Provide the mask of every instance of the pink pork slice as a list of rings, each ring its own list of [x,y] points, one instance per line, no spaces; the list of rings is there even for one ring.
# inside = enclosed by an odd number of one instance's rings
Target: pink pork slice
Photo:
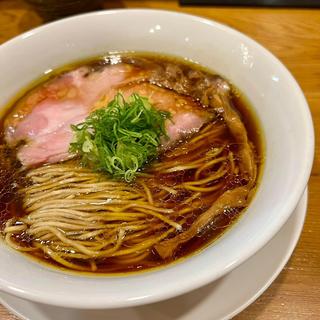
[[[69,145],[72,140],[73,134],[70,126],[84,121],[91,111],[93,104],[103,97],[105,93],[120,85],[142,78],[145,76],[140,70],[129,65],[123,64],[105,66],[104,68],[92,73],[88,67],[82,67],[69,72],[48,82],[34,90],[19,102],[14,110],[9,114],[4,123],[5,131],[5,139],[10,146],[15,146],[22,141],[26,143],[19,148],[17,155],[19,159],[24,166],[30,166],[45,163],[52,163],[68,159],[71,155],[68,152]]]
[[[198,131],[210,118],[212,115],[205,109],[199,106],[199,104],[189,97],[178,94],[174,91],[162,88],[147,82],[131,84],[119,88],[119,91],[127,98],[133,93],[138,93],[140,96],[147,97],[152,105],[159,110],[168,111],[171,115],[171,119],[166,121],[166,129],[169,140],[163,139],[162,144],[162,148],[166,148],[174,144],[188,135]]]
[[[5,121],[5,137],[9,145],[14,146],[22,141],[26,143],[19,148],[17,155],[23,166],[34,166],[45,163],[53,163],[66,160],[73,156],[68,152],[73,136],[71,125],[83,122],[92,110],[105,105],[119,91],[127,97],[134,92],[149,98],[150,102],[158,109],[168,111],[172,114],[172,119],[167,121],[166,128],[170,139],[162,142],[165,148],[190,133],[198,130],[210,118],[210,114],[204,109],[199,107],[192,99],[179,95],[173,91],[161,88],[146,82],[132,84],[132,81],[146,79],[146,74],[133,66],[124,64],[105,66],[102,70],[92,72],[86,67],[78,68],[50,81],[37,89],[21,101]]]

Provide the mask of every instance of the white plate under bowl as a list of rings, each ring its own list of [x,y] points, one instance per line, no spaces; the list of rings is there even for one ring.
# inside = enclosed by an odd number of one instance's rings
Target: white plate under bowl
[[[262,294],[270,285],[278,275],[289,259],[296,245],[302,230],[307,206],[307,190],[303,196],[288,221],[270,242],[253,256],[238,267],[222,278],[202,288],[175,298],[160,302],[138,307],[107,310],[85,310],[62,308],[31,302],[4,293],[0,293],[0,302],[17,316],[25,320],[86,320],[90,319],[99,320],[129,319],[134,320],[195,320],[211,320],[230,319],[244,309]]]

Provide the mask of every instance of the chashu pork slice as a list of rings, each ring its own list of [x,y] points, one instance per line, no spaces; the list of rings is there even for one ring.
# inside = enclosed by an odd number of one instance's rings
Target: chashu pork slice
[[[47,163],[53,163],[66,160],[74,156],[69,153],[69,146],[73,138],[71,126],[83,122],[88,115],[95,109],[106,106],[114,97],[117,92],[121,92],[126,98],[133,93],[137,93],[148,98],[155,108],[171,112],[172,118],[166,121],[166,128],[169,138],[163,141],[163,148],[170,146],[190,134],[199,130],[210,118],[211,114],[190,98],[167,89],[151,84],[145,80],[148,76],[147,72],[126,64],[104,66],[101,70],[91,72],[88,67],[81,67],[56,78],[44,84],[33,91],[20,101],[12,112],[5,120],[5,139],[9,145],[18,147],[17,155],[22,165],[27,167]]]

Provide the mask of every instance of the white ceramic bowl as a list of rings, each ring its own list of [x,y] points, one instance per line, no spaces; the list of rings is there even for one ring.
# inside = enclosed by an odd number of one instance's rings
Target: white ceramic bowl
[[[229,79],[247,95],[259,117],[266,141],[266,159],[262,181],[255,197],[249,208],[237,224],[218,241],[200,253],[178,263],[156,271],[121,277],[91,277],[71,275],[43,266],[0,244],[0,289],[23,298],[54,305],[79,308],[108,308],[138,305],[172,297],[197,288],[219,278],[240,264],[267,243],[287,220],[301,196],[309,178],[313,158],[314,146],[313,126],[307,103],[298,85],[286,68],[268,51],[246,36],[221,24],[197,17],[171,12],[148,10],[116,10],[86,14],[59,21],[28,32],[0,46],[0,105],[2,106],[22,88],[47,71],[76,60],[99,55],[111,51],[122,51],[129,50],[162,52],[188,58],[212,69]]]

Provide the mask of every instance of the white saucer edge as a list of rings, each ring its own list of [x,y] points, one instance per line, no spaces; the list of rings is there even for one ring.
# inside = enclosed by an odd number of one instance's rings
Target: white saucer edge
[[[271,285],[279,275],[291,257],[296,247],[303,229],[305,219],[307,211],[308,197],[308,188],[307,186],[297,205],[294,211],[299,210],[304,213],[300,220],[299,219],[300,224],[296,231],[294,238],[290,244],[287,253],[280,264],[275,272],[265,284],[252,298],[247,300],[247,302],[240,306],[240,307],[224,317],[224,318],[220,320],[227,320],[231,319],[238,314],[244,310],[262,295]],[[270,243],[273,237],[261,250]],[[284,226],[278,231],[281,232]],[[290,219],[291,215],[289,218]]]

